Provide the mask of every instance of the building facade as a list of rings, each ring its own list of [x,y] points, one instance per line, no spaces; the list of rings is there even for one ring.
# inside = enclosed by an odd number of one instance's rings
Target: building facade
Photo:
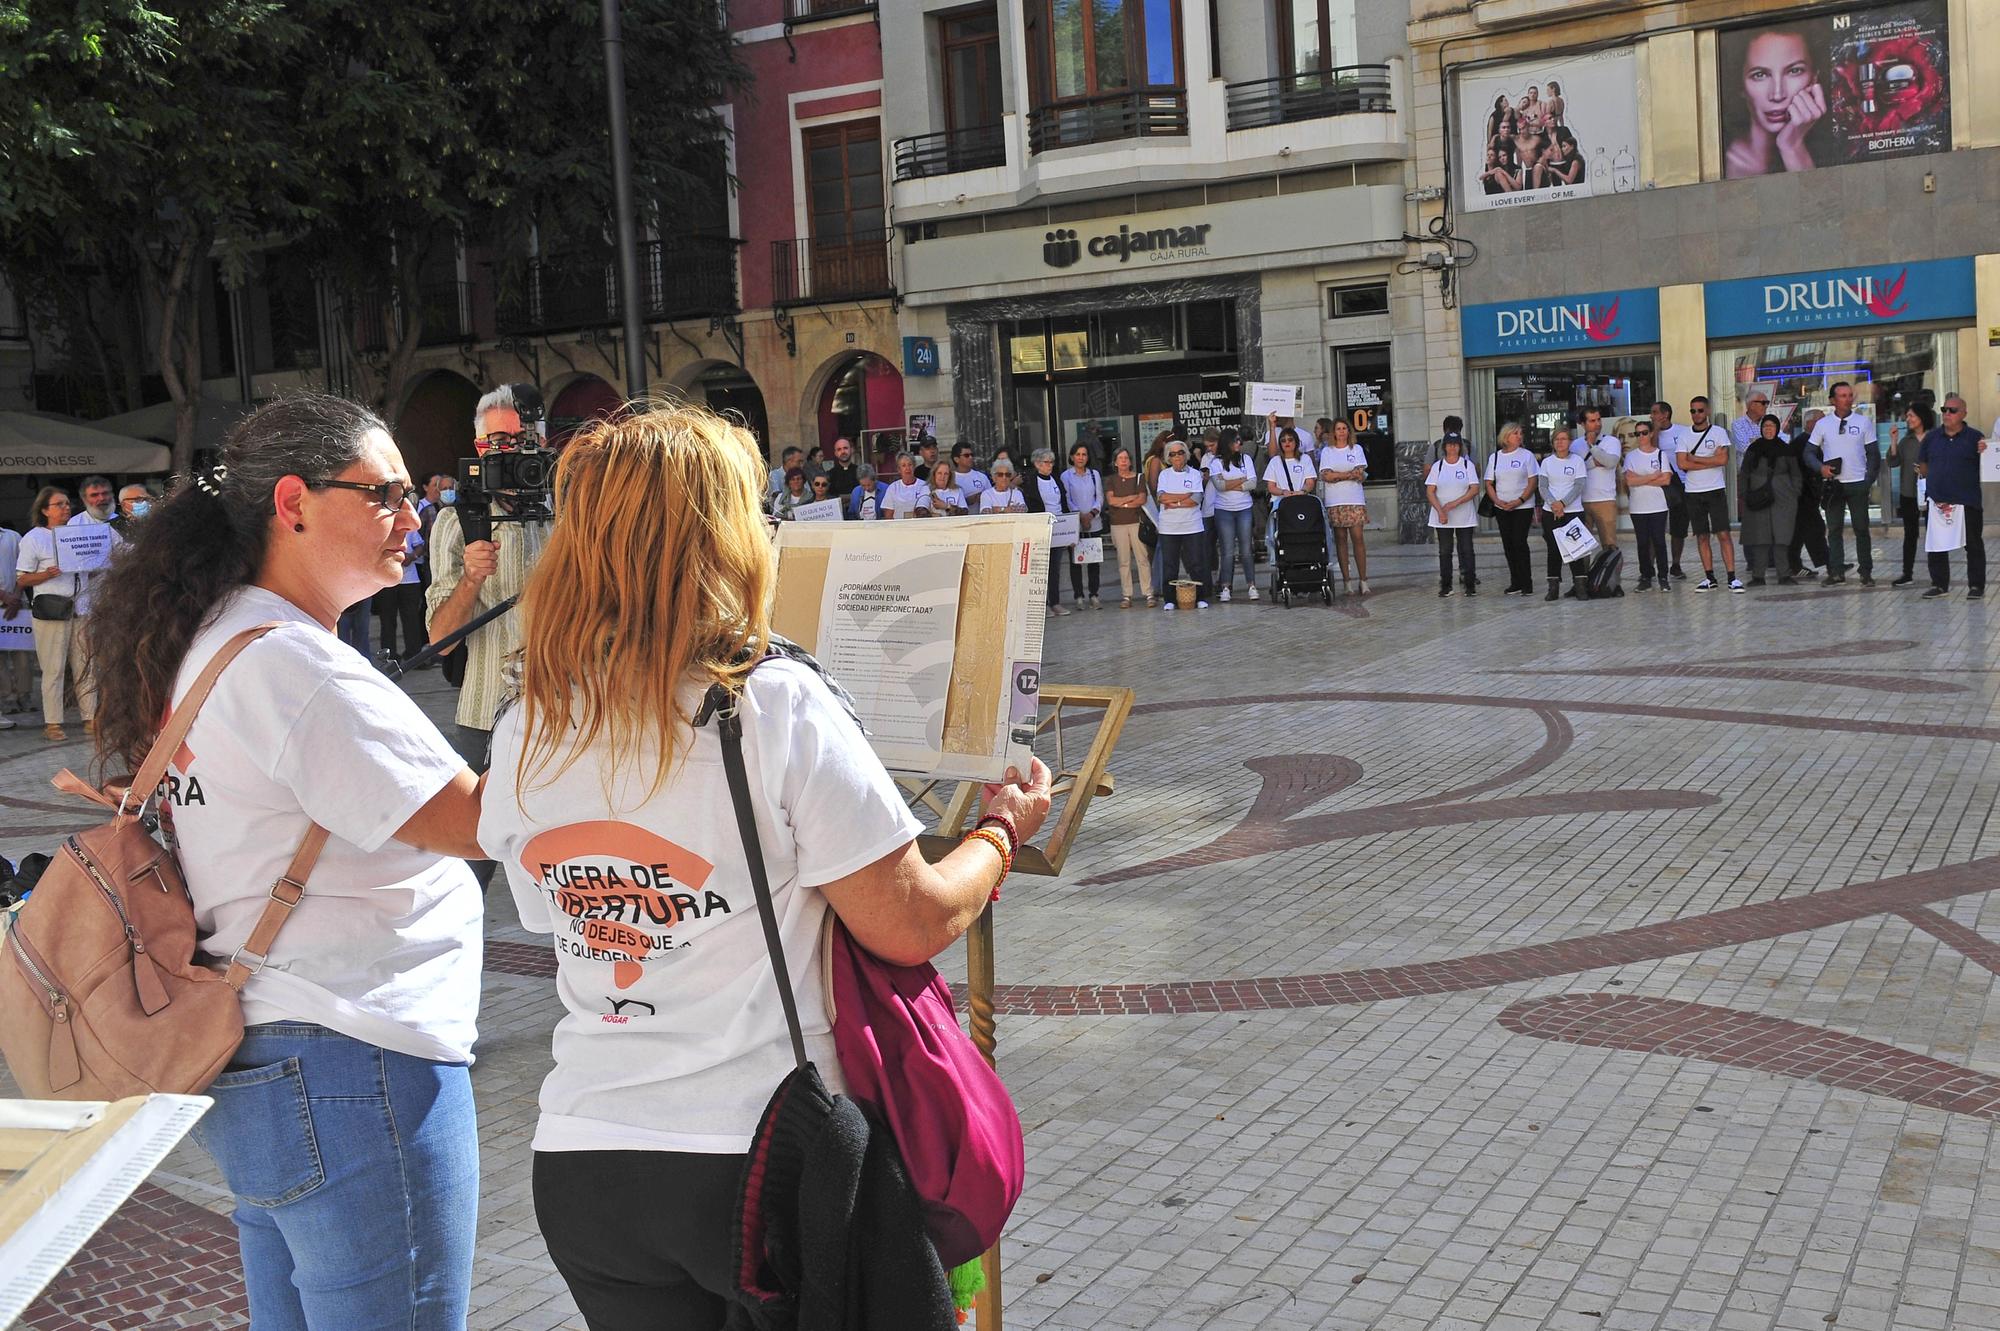
[[[1301,385],[1305,417],[1348,416],[1369,449],[1373,479],[1393,479],[1393,441],[1426,398],[1420,255],[1408,239],[1406,6],[1339,0],[884,0],[885,122],[893,142],[892,191],[908,409],[945,444],[966,439],[982,459],[1004,445],[1020,461],[1034,448],[1146,446],[1161,428],[1238,423],[1248,382]]]
[[[1691,396],[1710,396],[1718,419],[1734,419],[1752,391],[1763,391],[1791,430],[1827,407],[1832,384],[1850,380],[1884,436],[1908,404],[1962,391],[1982,429],[2000,409],[2000,88],[1981,66],[2000,45],[2000,0],[1917,0],[1801,6],[1766,0],[1648,4],[1576,0],[1416,0],[1412,24],[1414,137],[1424,226],[1456,241],[1450,295],[1430,281],[1423,296],[1432,421],[1457,411],[1485,447],[1502,421],[1521,421],[1534,443],[1591,404],[1613,419],[1642,415],[1656,396],[1684,411]]]

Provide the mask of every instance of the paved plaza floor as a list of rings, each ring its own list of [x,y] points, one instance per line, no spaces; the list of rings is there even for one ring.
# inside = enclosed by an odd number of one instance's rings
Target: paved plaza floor
[[[1638,595],[1592,604],[1502,598],[1498,547],[1482,543],[1485,594],[1439,601],[1428,548],[1381,549],[1370,598],[1288,609],[1242,601],[1196,613],[1104,609],[1051,624],[1046,679],[1134,687],[1139,699],[1115,757],[1116,795],[1097,802],[1061,878],[1012,880],[997,914],[1001,1064],[1027,1127],[1029,1186],[1004,1242],[1009,1328],[1780,1329],[2000,1328],[2000,899],[1997,606],[1879,586]],[[537,1237],[525,1164],[557,1006],[545,943],[520,931],[503,892],[493,896],[477,1087],[484,1172],[473,1328],[582,1327]],[[199,1151],[176,1153],[31,1313],[34,1328],[240,1326],[244,1319],[226,1200]],[[45,786],[48,769],[86,756],[25,730],[0,736],[0,851],[15,856],[88,819]],[[413,689],[441,721],[452,699],[434,672]]]

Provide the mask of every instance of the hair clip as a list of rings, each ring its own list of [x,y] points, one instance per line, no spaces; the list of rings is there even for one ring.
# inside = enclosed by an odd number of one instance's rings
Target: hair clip
[[[204,493],[217,498],[221,498],[223,486],[229,475],[226,464],[219,463],[205,473],[196,474],[194,484]]]

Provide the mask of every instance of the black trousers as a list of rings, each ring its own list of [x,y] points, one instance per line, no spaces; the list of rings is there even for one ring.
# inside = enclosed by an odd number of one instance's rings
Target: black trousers
[[[1683,545],[1689,534],[1690,525],[1686,503],[1671,505],[1667,511],[1669,531],[1672,540],[1677,547]]]
[[[384,656],[393,658],[413,654],[427,644],[424,587],[419,583],[405,583],[384,589],[375,596],[372,604],[379,622],[378,635]],[[397,628],[401,627],[401,645],[399,650]]]
[[[536,1216],[551,1257],[591,1331],[717,1331],[750,1325],[727,1298],[734,1281],[731,1227],[745,1156],[635,1151],[534,1152],[532,1182]]]
[[[1539,510],[1541,523],[1546,547],[1546,576],[1552,582],[1559,582],[1564,564],[1555,536],[1555,531],[1573,519],[1584,516],[1580,506],[1575,509],[1566,509],[1565,515],[1559,518],[1546,509]],[[1587,576],[1587,561],[1579,561],[1570,567],[1573,584],[1580,584]]]
[[[1470,591],[1477,583],[1474,549],[1475,527],[1436,528],[1439,556],[1440,590],[1448,590],[1451,584],[1455,549],[1464,587]]]
[[[1532,560],[1528,534],[1533,521],[1534,509],[1525,505],[1515,509],[1501,509],[1496,512],[1495,521],[1499,529],[1509,573],[1509,588],[1528,592],[1533,589]]]
[[[1826,538],[1826,522],[1819,497],[1807,490],[1801,497],[1795,523],[1793,536],[1787,547],[1787,569],[1795,577],[1802,571],[1801,553],[1809,554],[1817,567],[1829,568],[1829,555]]]
[[[1983,506],[1963,505],[1963,516],[1966,526],[1966,580],[1970,590],[1984,591],[1986,567],[1986,553],[1983,532]],[[1948,589],[1950,585],[1950,552],[1928,553],[1927,560],[1932,583],[1937,588]]]
[[[1671,577],[1667,540],[1668,513],[1664,511],[1647,513],[1634,513],[1630,515],[1635,534],[1641,580],[1657,578],[1664,583]]]
[[[1046,606],[1053,607],[1059,605],[1060,575],[1062,565],[1069,560],[1073,553],[1072,547],[1052,547],[1050,551],[1046,595]]]
[[[1914,495],[1899,496],[1898,512],[1903,534],[1902,576],[1907,579],[1913,576],[1916,555],[1922,538],[1920,510]]]
[[[1070,578],[1074,600],[1081,602],[1086,593],[1085,587],[1087,571],[1088,594],[1096,596],[1100,589],[1101,564],[1080,565],[1073,562],[1074,549],[1065,550],[1070,557]],[[1109,540],[1106,530],[1101,528],[1097,531],[1081,533],[1085,537],[1097,537]]]

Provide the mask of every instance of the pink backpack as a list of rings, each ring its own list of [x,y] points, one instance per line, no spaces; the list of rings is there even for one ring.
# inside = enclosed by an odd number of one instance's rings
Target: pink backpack
[[[996,1243],[1024,1187],[1024,1143],[1020,1120],[1004,1085],[959,1025],[949,989],[932,965],[892,966],[861,947],[836,919],[829,933],[836,1049],[851,1096],[891,1129],[942,1264],[948,1269],[974,1260]],[[768,884],[741,749],[741,718],[734,698],[719,687],[712,689],[696,723],[718,718],[725,768],[744,848],[795,1049],[804,1049]]]

